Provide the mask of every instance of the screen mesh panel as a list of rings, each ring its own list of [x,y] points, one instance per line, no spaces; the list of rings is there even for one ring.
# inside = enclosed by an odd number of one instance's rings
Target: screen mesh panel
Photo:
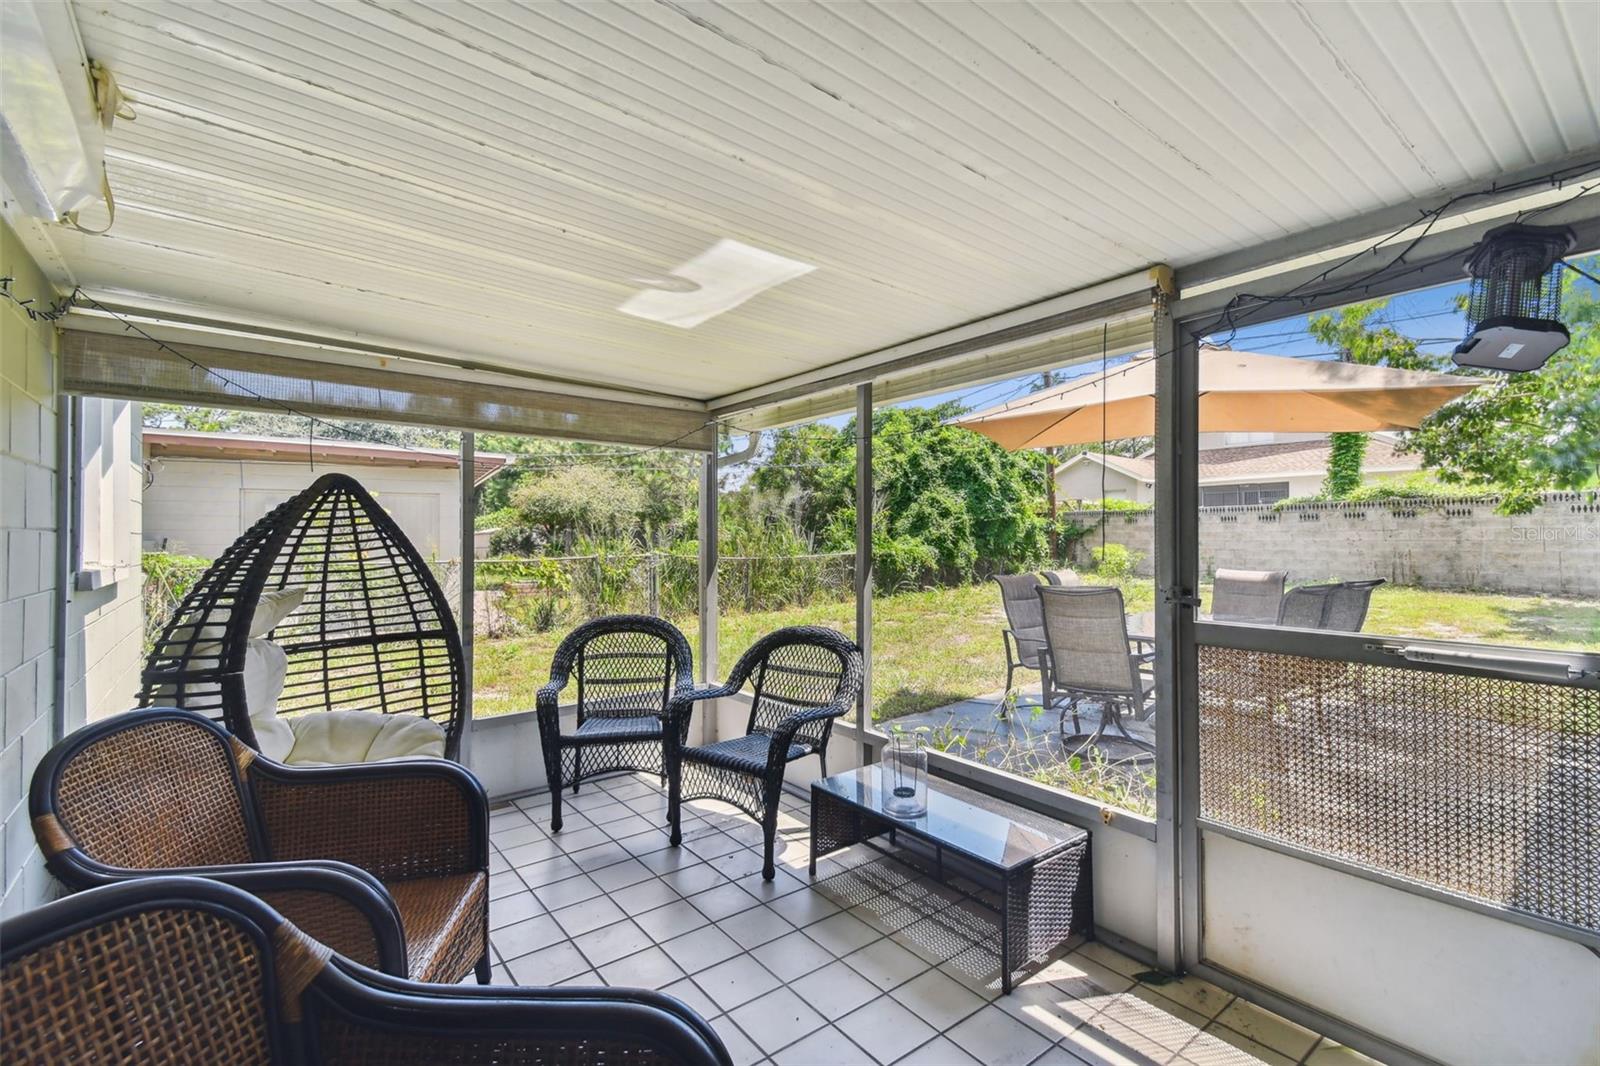
[[[1600,930],[1600,690],[1201,645],[1200,652],[1200,780],[1202,815],[1208,821],[1444,890],[1591,930]]]

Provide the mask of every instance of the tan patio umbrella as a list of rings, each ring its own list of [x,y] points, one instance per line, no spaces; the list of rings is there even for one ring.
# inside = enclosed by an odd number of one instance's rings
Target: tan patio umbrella
[[[1482,379],[1347,363],[1204,348],[1199,353],[1199,431],[1352,432],[1411,429],[1445,403],[1483,384]],[[1109,370],[952,420],[956,424],[984,434],[1010,450],[1097,442],[1154,434],[1155,424],[1155,358],[1145,355]]]

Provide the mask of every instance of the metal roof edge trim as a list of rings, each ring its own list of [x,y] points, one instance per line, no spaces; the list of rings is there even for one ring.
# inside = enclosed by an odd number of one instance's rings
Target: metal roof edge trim
[[[1350,259],[1332,273],[1321,263],[1251,278],[1245,285],[1266,299],[1307,286],[1307,294],[1284,303],[1283,308],[1247,320],[1257,324],[1465,279],[1464,258],[1487,231],[1514,218],[1516,214],[1496,213],[1489,215],[1478,208],[1478,219],[1411,240],[1396,240],[1373,254]],[[1569,225],[1577,235],[1577,248],[1586,251],[1600,247],[1600,190],[1538,209],[1539,225]],[[1240,291],[1240,285],[1225,285],[1174,301],[1171,311],[1174,318],[1192,330],[1199,320],[1219,315]],[[1346,288],[1340,286],[1383,271],[1366,282]],[[1393,270],[1402,254],[1412,266]],[[1197,323],[1207,332],[1219,324]],[[1185,275],[1179,271],[1180,292],[1184,289]],[[1239,309],[1246,314],[1260,302]]]
[[[62,391],[75,394],[291,412],[314,417],[352,417],[461,430],[498,432],[706,452],[715,447],[715,430],[704,413],[536,390],[508,388],[360,366],[345,366],[284,356],[190,345],[184,357],[146,338],[78,330],[61,331]]]
[[[707,410],[704,400],[641,389],[599,385],[552,375],[545,375],[437,351],[410,349],[250,322],[234,322],[186,313],[97,300],[106,311],[82,306],[73,307],[64,327],[93,332],[122,333],[125,328],[120,319],[133,319],[149,330],[172,334],[160,338],[174,344],[197,344],[226,350],[251,351],[250,344],[271,344],[309,349],[291,354],[283,351],[269,353],[290,358],[334,362],[338,356],[352,356],[377,361],[399,360],[417,365],[411,372],[446,376],[463,371],[504,379],[511,387],[564,392],[624,402],[701,411]]]
[[[809,371],[712,399],[708,406],[718,416],[770,405],[795,396],[865,383],[899,371],[958,358],[1028,340],[1036,340],[1087,322],[1148,310],[1157,282],[1153,267],[979,319]]]
[[[1298,259],[1328,253],[1350,243],[1375,240],[1409,222],[1418,221],[1425,204],[1446,202],[1455,197],[1482,191],[1452,214],[1481,210],[1538,190],[1523,187],[1529,182],[1547,178],[1565,185],[1600,172],[1600,150],[1586,147],[1553,164],[1548,162],[1505,174],[1487,187],[1483,179],[1438,191],[1436,195],[1344,219],[1250,247],[1238,249],[1189,264],[1177,263],[1178,292],[1212,285]]]

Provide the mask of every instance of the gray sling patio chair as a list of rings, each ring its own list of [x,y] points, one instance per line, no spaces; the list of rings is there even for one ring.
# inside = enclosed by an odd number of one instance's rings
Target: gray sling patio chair
[[[1048,585],[1064,587],[1078,587],[1082,585],[1082,578],[1073,570],[1069,568],[1045,571],[1044,576]]]
[[[1015,671],[1019,669],[1038,669],[1039,657],[1045,648],[1043,626],[1039,601],[1034,591],[1040,586],[1040,577],[1036,572],[1012,575],[998,575],[993,578],[1000,589],[1008,627],[1002,631],[1007,667],[1004,695],[999,706],[1003,713],[1012,690]]]
[[[1364,625],[1373,592],[1385,579],[1367,580],[1298,586],[1285,593],[1276,623],[1284,627],[1350,632],[1359,632]]]
[[[1327,597],[1321,629],[1349,632],[1359,632],[1364,626],[1374,590],[1386,582],[1384,578],[1369,580],[1342,582]]]
[[[1252,654],[1241,659],[1233,668],[1250,676],[1254,695],[1243,704],[1231,698],[1227,703],[1229,712],[1245,710],[1257,713],[1278,706],[1309,705],[1319,734],[1327,736],[1328,727],[1327,709],[1331,698],[1344,691],[1354,695],[1354,714],[1365,713],[1364,674],[1349,663],[1335,659],[1305,659],[1292,683],[1272,682],[1257,656]],[[1364,625],[1374,589],[1385,582],[1383,578],[1369,580],[1301,585],[1284,594],[1277,624],[1281,627],[1339,632],[1359,632]]]
[[[1082,738],[1078,709],[1080,701],[1100,704],[1100,720],[1097,728],[1080,743],[1083,748],[1098,743],[1110,725],[1128,742],[1147,750],[1151,745],[1129,734],[1122,720],[1125,713],[1139,720],[1146,717],[1153,685],[1141,668],[1151,657],[1131,650],[1122,591],[1114,587],[1068,587],[1038,586],[1035,591],[1040,603],[1046,649],[1040,659],[1045,707],[1059,706],[1063,745]],[[1065,719],[1071,713],[1075,731],[1069,736],[1065,731]]]
[[[1278,623],[1283,599],[1287,572],[1282,570],[1266,571],[1219,569],[1215,575],[1212,599],[1212,620],[1226,622],[1270,625]]]

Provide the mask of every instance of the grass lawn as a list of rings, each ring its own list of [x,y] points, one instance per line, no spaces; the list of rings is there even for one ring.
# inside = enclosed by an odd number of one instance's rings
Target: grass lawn
[[[1004,621],[996,588],[988,583],[961,588],[925,590],[877,597],[874,603],[873,701],[877,718],[892,718],[998,690],[1004,682],[1004,661],[999,632]],[[1600,650],[1600,605],[1571,600],[1383,586],[1375,592],[1365,630],[1370,633],[1565,649]],[[565,628],[528,637],[476,642],[475,715],[486,716],[533,709],[537,690],[548,678],[549,664]],[[854,603],[845,600],[776,612],[727,615],[720,620],[719,655],[724,672],[759,635],[784,625],[816,624],[851,632],[854,624]],[[1153,591],[1150,583],[1138,582],[1125,589],[1130,613],[1153,609]],[[677,623],[692,637],[696,620],[687,617]]]

